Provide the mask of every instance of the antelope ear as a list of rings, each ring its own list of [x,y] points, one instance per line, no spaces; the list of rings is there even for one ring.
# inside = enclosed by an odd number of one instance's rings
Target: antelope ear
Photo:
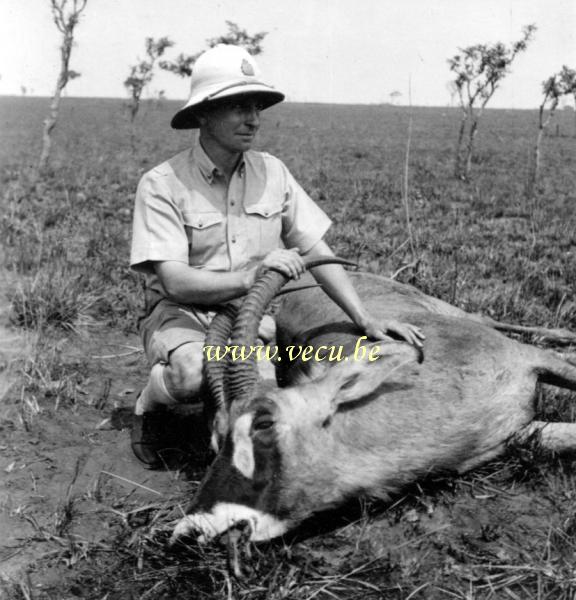
[[[366,358],[358,359],[351,355],[344,361],[331,368],[317,384],[321,387],[324,396],[328,401],[323,403],[328,412],[324,416],[324,422],[334,414],[341,405],[359,400],[373,392],[381,385],[387,381],[402,376],[397,372],[404,367],[422,362],[422,351],[406,342],[377,342],[366,346]]]

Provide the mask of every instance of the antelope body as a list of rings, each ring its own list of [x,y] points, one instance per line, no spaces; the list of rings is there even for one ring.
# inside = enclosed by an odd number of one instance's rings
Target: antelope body
[[[502,453],[511,438],[538,435],[542,444],[557,451],[576,450],[576,424],[534,422],[534,400],[538,381],[576,390],[576,367],[557,353],[517,342],[496,331],[494,325],[407,286],[369,274],[350,274],[370,313],[383,319],[393,318],[418,325],[426,335],[423,363],[419,351],[406,343],[388,339],[378,344],[381,357],[375,361],[351,359],[333,363],[277,362],[280,387],[228,381],[229,397],[224,404],[225,418],[216,421],[221,447],[184,518],[176,525],[172,540],[194,533],[204,542],[241,521],[249,521],[253,541],[278,536],[316,512],[339,505],[352,496],[367,495],[385,498],[406,484],[433,473],[464,472]],[[285,296],[277,317],[279,345],[343,345],[350,352],[361,334],[339,308],[318,289],[308,289]],[[256,326],[264,307],[254,308],[247,300],[235,324],[235,343],[254,343]],[[254,370],[254,365],[236,365],[238,369]]]

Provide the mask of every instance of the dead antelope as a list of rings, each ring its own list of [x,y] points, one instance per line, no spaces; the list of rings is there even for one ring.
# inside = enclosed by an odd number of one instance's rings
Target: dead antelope
[[[391,339],[380,342],[380,359],[331,362],[277,362],[280,387],[258,387],[255,364],[251,361],[230,363],[224,380],[223,365],[216,365],[216,380],[212,385],[222,408],[216,421],[216,433],[221,439],[221,447],[186,514],[176,526],[171,540],[192,534],[202,541],[213,538],[240,521],[249,521],[252,540],[265,540],[282,534],[316,512],[336,506],[348,498],[363,495],[385,498],[417,478],[439,472],[463,473],[499,455],[512,437],[526,438],[536,432],[544,446],[557,451],[576,450],[576,424],[534,422],[534,399],[538,381],[576,391],[576,367],[558,353],[524,344],[504,336],[489,323],[407,286],[371,274],[350,274],[368,309],[376,316],[407,321],[419,326],[426,334],[424,362],[415,348]],[[341,347],[351,353],[360,335],[348,318],[319,289],[307,289],[284,297],[277,317],[279,343]],[[247,298],[233,324],[230,315],[221,322],[225,339],[232,325],[232,344],[255,344],[258,324],[267,304],[286,279],[277,273],[267,272]],[[562,329],[551,334],[572,342],[576,336]]]

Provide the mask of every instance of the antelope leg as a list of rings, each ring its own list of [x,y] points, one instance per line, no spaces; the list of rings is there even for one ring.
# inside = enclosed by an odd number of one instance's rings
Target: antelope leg
[[[576,452],[576,423],[555,422],[533,421],[519,432],[514,440],[521,443],[530,440],[533,436],[537,436],[536,438],[541,447],[559,453],[567,453]]]
[[[483,323],[499,331],[507,333],[524,333],[538,336],[544,339],[562,344],[567,344],[576,343],[576,334],[565,328],[553,328],[524,326],[499,322],[485,315],[475,314],[474,317]]]

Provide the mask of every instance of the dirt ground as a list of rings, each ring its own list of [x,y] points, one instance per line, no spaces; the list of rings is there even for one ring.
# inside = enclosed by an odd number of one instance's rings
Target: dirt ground
[[[37,391],[25,389],[26,381],[16,375],[34,350],[35,340],[24,331],[10,327],[5,297],[0,317],[0,532],[0,579],[17,581],[37,560],[52,556],[73,562],[82,558],[82,547],[92,548],[110,535],[110,521],[118,518],[114,505],[142,507],[166,498],[178,491],[181,484],[174,472],[146,472],[133,456],[129,446],[128,430],[122,427],[122,409],[129,413],[146,376],[147,368],[137,338],[99,329],[94,324],[79,330],[78,334],[63,338],[61,357],[69,372],[60,379],[48,382],[46,388]],[[47,583],[47,572],[32,575],[33,585]]]
[[[168,524],[177,514],[203,470],[184,476],[182,471],[146,471],[131,454],[127,424],[136,395],[146,379],[147,366],[136,336],[99,328],[95,322],[81,325],[76,333],[57,340],[59,367],[36,372],[34,378],[21,375],[32,355],[39,364],[37,340],[10,326],[5,299],[0,316],[0,597],[30,599],[107,598],[193,598],[181,582],[194,577],[208,590],[200,597],[297,598],[531,598],[567,598],[545,590],[574,590],[573,560],[576,555],[572,539],[576,502],[571,463],[554,463],[529,471],[519,455],[467,477],[417,486],[385,508],[361,501],[342,513],[324,516],[298,540],[254,549],[250,561],[254,580],[266,582],[258,587],[246,587],[239,579],[224,592],[224,584],[202,583],[208,568],[222,574],[221,556],[169,557],[163,544],[140,532],[152,520]],[[542,596],[522,595],[527,590],[543,589]],[[38,376],[50,377],[38,388]]]

